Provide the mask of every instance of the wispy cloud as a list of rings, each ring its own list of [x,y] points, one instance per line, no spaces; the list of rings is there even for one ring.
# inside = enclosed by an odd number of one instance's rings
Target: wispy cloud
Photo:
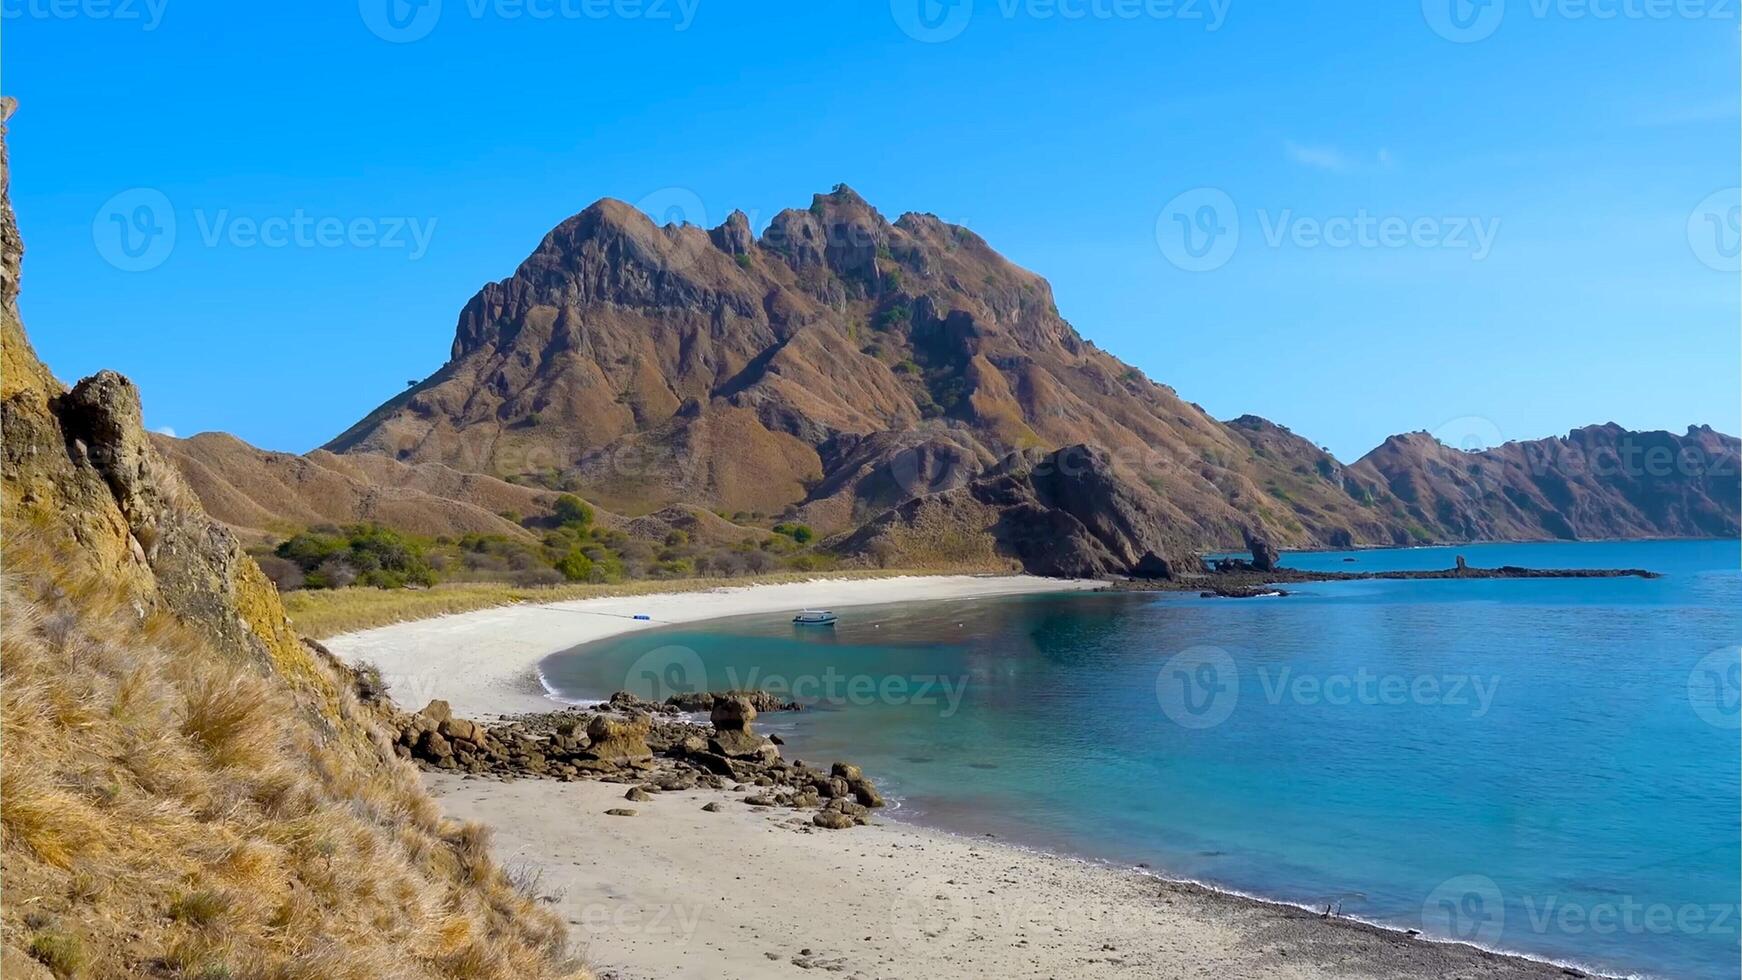
[[[1716,122],[1734,123],[1742,112],[1742,105],[1733,97],[1721,97],[1710,101],[1698,101],[1673,104],[1655,105],[1635,113],[1633,124],[1644,127],[1676,126]]]
[[[1289,159],[1298,164],[1311,168],[1340,173],[1351,169],[1351,162],[1345,154],[1335,148],[1318,146],[1310,146],[1290,140],[1285,142],[1284,147]]]
[[[1284,140],[1284,150],[1287,158],[1298,165],[1331,173],[1348,173],[1371,164],[1381,169],[1392,169],[1396,160],[1390,149],[1382,147],[1371,153],[1352,154],[1334,146],[1306,144],[1291,140]]]
[[[153,430],[157,433],[173,438],[177,436],[175,429],[169,426],[162,426]]]

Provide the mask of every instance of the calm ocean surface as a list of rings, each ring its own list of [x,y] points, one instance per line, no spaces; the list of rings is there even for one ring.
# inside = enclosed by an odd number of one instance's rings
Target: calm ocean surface
[[[651,630],[553,656],[543,666],[548,685],[572,698],[740,687],[789,688],[815,711],[762,717],[758,729],[784,735],[789,759],[857,761],[900,801],[899,818],[1119,862],[1314,907],[1337,901],[1347,915],[1627,974],[1737,978],[1742,854],[1742,719],[1737,708],[1742,592],[1737,541],[1504,545],[1286,556],[1292,567],[1337,570],[1448,568],[1459,553],[1478,566],[1643,567],[1666,574],[1658,580],[1356,582],[1307,585],[1285,599],[1211,600],[1175,594],[1079,594],[846,608],[836,629],[793,628],[789,613]]]

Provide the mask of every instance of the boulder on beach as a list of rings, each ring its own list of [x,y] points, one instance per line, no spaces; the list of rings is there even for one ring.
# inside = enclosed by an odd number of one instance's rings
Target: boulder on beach
[[[731,759],[749,759],[756,758],[769,761],[779,758],[779,750],[767,739],[752,732],[752,724],[758,713],[747,697],[731,696],[716,699],[710,713],[710,719],[716,731],[709,741],[709,748],[713,753]]]
[[[589,742],[584,754],[594,759],[606,762],[622,762],[651,759],[653,754],[646,741],[651,729],[651,719],[645,715],[636,715],[625,718],[618,718],[606,715],[597,715],[589,721],[586,732]]]

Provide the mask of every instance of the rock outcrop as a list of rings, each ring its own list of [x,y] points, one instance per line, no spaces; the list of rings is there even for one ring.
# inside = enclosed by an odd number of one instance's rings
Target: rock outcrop
[[[43,975],[38,959],[60,976],[453,976],[456,962],[478,978],[588,978],[591,973],[568,957],[561,923],[514,890],[490,859],[484,829],[445,823],[410,768],[392,757],[382,706],[358,695],[353,674],[292,632],[275,590],[230,532],[207,515],[142,429],[139,392],[125,377],[104,370],[67,390],[35,355],[18,316],[22,247],[10,201],[3,124],[13,105],[0,101],[0,524],[5,540],[3,738],[0,742],[0,825],[7,898],[0,906],[0,959],[8,976]]]
[[[575,709],[481,725],[451,716],[444,703],[395,718],[394,751],[401,757],[433,769],[504,778],[547,778],[561,781],[594,780],[630,784],[625,800],[657,806],[660,793],[705,789],[734,792],[748,807],[816,810],[810,825],[824,829],[844,829],[869,822],[870,811],[885,806],[883,795],[858,766],[836,762],[826,771],[783,759],[774,743],[752,732],[757,709],[740,693],[713,694],[712,729],[671,717],[619,712],[619,699],[599,705],[597,714]],[[711,803],[703,808],[717,813],[720,807]],[[633,741],[637,751],[624,750]]]
[[[1085,578],[1112,576],[1169,579],[1202,570],[1188,537],[1179,530],[1178,514],[1158,492],[1124,469],[1108,452],[1085,446],[1072,446],[1046,455],[1035,451],[1016,454],[984,476],[961,488],[911,500],[841,541],[836,547],[849,555],[887,550],[943,563],[952,555],[1004,561],[1033,574]]]

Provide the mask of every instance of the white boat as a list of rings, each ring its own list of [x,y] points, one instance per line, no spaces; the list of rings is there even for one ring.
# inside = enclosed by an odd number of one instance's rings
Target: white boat
[[[831,611],[821,610],[802,610],[792,619],[793,625],[834,625],[837,621],[837,615]]]

